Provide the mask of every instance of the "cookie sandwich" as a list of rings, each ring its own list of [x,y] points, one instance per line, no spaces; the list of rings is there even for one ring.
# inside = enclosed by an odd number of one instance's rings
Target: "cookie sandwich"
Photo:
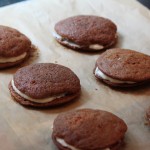
[[[10,67],[19,64],[25,60],[29,55],[31,48],[31,42],[25,35],[21,33],[17,30],[9,27],[0,25],[0,69]]]
[[[84,15],[80,15],[78,16],[74,16],[63,20],[56,23],[55,28],[54,36],[57,41],[61,44],[65,46],[76,50],[98,51],[108,48],[114,45],[117,41],[117,26],[110,20],[102,17],[96,16]]]
[[[125,122],[121,119],[115,115],[109,112],[101,110],[85,109],[81,109],[63,113],[59,115],[58,116],[54,121],[53,125],[53,129],[52,138],[55,144],[58,148],[60,150],[117,150],[122,147],[125,134],[127,130],[127,126]]]
[[[97,78],[101,80],[107,84],[111,86],[126,87],[131,86],[135,86],[140,84],[147,83],[150,81],[150,56],[147,55],[142,53],[131,50],[125,49],[121,49],[117,48],[115,49],[111,49],[106,51],[100,55],[96,62],[95,68],[94,70],[94,74],[96,77]]]
[[[80,81],[78,77],[68,68],[64,66],[56,64],[50,63],[37,63],[39,64],[35,64],[24,67],[18,70],[15,74],[9,85],[9,89],[12,97],[16,101],[22,105],[26,106],[39,107],[46,107],[50,106],[59,105],[73,100],[78,97],[79,97],[81,88],[80,85]]]

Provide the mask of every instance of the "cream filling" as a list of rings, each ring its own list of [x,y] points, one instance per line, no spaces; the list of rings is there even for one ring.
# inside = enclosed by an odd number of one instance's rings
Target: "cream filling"
[[[65,44],[78,48],[81,48],[81,46],[74,43],[64,38],[55,32],[54,31],[53,35],[55,38],[60,40]],[[93,44],[88,46],[90,47],[88,48],[95,50],[99,50],[104,48],[105,47],[99,44]]]
[[[53,35],[55,38],[62,41],[62,43],[72,46],[78,48],[80,48],[80,45],[78,45],[70,41],[69,41],[61,36],[55,32],[54,31]]]
[[[99,70],[98,67],[95,69],[95,75],[96,75],[101,78],[105,80],[107,80],[111,82],[111,83],[115,83],[124,84],[122,83],[133,84],[137,82],[127,81],[123,81],[115,79],[112,78],[108,76]]]
[[[16,62],[26,57],[27,53],[25,51],[24,53],[18,56],[9,58],[1,57],[0,58],[0,63],[7,63],[12,62]]]
[[[56,98],[60,98],[65,96],[65,92],[64,94],[61,94],[56,96],[48,97],[50,98],[36,99],[32,98],[26,95],[17,89],[14,83],[14,80],[12,80],[11,83],[12,86],[14,91],[19,95],[25,99],[29,100],[36,103],[45,103],[50,102],[56,99]]]
[[[99,44],[93,44],[89,46],[90,49],[99,50],[104,48],[105,47]]]
[[[68,144],[62,139],[60,138],[56,138],[56,141],[62,145],[63,146],[68,148],[72,150],[79,150],[81,149],[75,148],[75,147]],[[106,149],[102,149],[105,150],[110,150],[110,148],[104,148]]]

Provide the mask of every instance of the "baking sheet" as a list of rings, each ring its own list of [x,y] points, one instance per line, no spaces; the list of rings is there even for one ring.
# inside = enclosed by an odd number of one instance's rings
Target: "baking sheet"
[[[0,144],[1,150],[54,150],[58,149],[54,145],[51,139],[51,127],[54,119],[59,113],[75,109],[84,108],[104,109],[113,113],[124,119],[128,126],[128,131],[125,140],[126,144],[124,148],[126,150],[150,150],[150,129],[144,125],[144,116],[145,110],[150,104],[150,89],[149,85],[144,87],[139,88],[119,90],[110,88],[96,80],[93,74],[93,69],[97,58],[100,53],[96,53],[92,54],[88,53],[82,53],[67,49],[58,44],[54,39],[52,35],[54,24],[58,21],[67,17],[75,15],[84,14],[103,16],[112,19],[117,24],[118,28],[119,40],[116,47],[135,49],[136,50],[150,55],[150,11],[134,0],[128,0],[124,1],[118,0],[57,0],[32,0],[30,1],[24,2],[2,8],[0,8],[0,24],[10,26],[15,28],[27,35],[38,49],[38,50],[34,52],[32,58],[20,66],[38,62],[49,62],[62,64],[72,69],[77,74],[81,81],[82,89],[82,93],[80,99],[72,103],[67,104],[60,107],[43,110],[29,109],[23,107],[12,100],[8,89],[8,85],[14,74],[19,67],[0,71]]]

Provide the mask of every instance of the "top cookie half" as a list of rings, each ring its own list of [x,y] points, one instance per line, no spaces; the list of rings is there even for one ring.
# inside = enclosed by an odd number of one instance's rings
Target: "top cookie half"
[[[74,49],[85,50],[93,50],[91,51],[97,50],[101,50],[110,47],[116,43],[117,39],[117,28],[115,24],[110,20],[105,18],[96,16],[80,15],[81,16],[76,16],[68,18],[59,22],[55,25],[55,29],[56,33],[54,35],[57,41],[62,44],[66,46]]]

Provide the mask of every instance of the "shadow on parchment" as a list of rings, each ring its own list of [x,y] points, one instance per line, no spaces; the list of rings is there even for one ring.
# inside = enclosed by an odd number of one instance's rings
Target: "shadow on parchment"
[[[146,96],[150,96],[150,83],[147,83],[133,87],[121,88],[113,88],[111,89],[116,90],[122,92],[126,94],[132,94],[138,96],[145,95]]]
[[[63,45],[62,45],[55,40],[55,41],[57,44],[57,46],[62,46],[62,47],[66,52],[69,51],[73,51],[77,53],[80,53],[82,55],[91,55],[91,56],[95,55],[99,55],[106,51],[107,50],[114,48],[121,48],[121,46],[123,42],[123,37],[119,32],[118,34],[118,38],[116,42],[116,44],[115,44],[109,48],[106,48],[102,50],[96,51],[97,50],[93,51],[84,49],[86,50],[75,50]]]
[[[124,42],[124,38],[119,32],[118,35],[118,39],[116,44],[114,48],[116,47],[117,48],[122,48],[122,43]]]
[[[82,86],[80,97],[79,97],[76,99],[72,101],[56,106],[53,106],[44,108],[40,108],[26,107],[24,108],[36,111],[39,111],[43,113],[50,114],[55,114],[55,113],[57,114],[61,112],[64,112],[73,110],[81,106],[85,105],[86,102],[90,100],[90,97],[87,90],[86,92]]]
[[[112,87],[112,86],[107,84],[101,80],[97,78],[94,80],[97,80],[98,84],[103,84],[108,87],[115,91],[117,91],[121,92],[125,94],[129,94],[139,96],[145,95],[146,96],[150,96],[150,82],[145,82],[147,83],[140,84],[136,86],[128,87]]]

